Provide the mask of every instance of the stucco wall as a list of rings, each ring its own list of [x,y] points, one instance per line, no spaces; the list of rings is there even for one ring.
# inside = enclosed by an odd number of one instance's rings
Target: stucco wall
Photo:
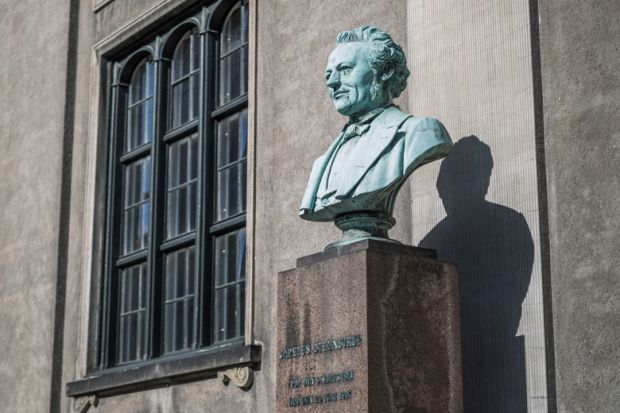
[[[617,1],[573,2],[553,0],[540,2],[540,21],[546,162],[547,168],[553,311],[558,411],[567,413],[588,412],[617,412],[620,408],[620,347],[617,340],[620,335],[620,238],[618,227],[620,216],[620,70],[620,7]]]
[[[297,209],[313,160],[325,150],[346,120],[334,111],[325,92],[323,69],[337,32],[362,24],[374,24],[389,31],[408,52],[412,74],[407,92],[399,101],[403,109],[441,119],[459,144],[449,162],[443,164],[444,181],[438,185],[439,162],[421,169],[399,196],[396,211],[397,225],[390,235],[404,242],[438,248],[442,258],[460,261],[466,297],[495,297],[491,301],[468,300],[466,310],[477,314],[470,344],[502,349],[492,363],[469,357],[480,370],[478,377],[489,377],[468,400],[471,411],[516,411],[545,412],[548,404],[546,367],[555,365],[559,412],[616,412],[620,406],[617,338],[620,333],[618,298],[618,155],[620,98],[618,1],[606,0],[590,4],[550,0],[540,5],[543,115],[537,114],[536,40],[531,44],[538,16],[529,15],[535,0],[352,1],[261,0],[257,1],[256,136],[254,341],[263,345],[262,365],[250,392],[224,386],[215,379],[102,399],[96,412],[273,412],[275,395],[275,289],[277,272],[293,267],[297,257],[319,251],[339,234],[332,224],[307,223],[297,218]],[[197,1],[160,0],[113,1],[94,14],[91,1],[71,2],[78,15],[70,27],[70,2],[27,0],[0,4],[0,30],[3,64],[0,68],[0,364],[1,411],[72,411],[71,400],[64,396],[64,384],[83,374],[87,352],[91,272],[84,271],[91,254],[92,223],[84,222],[85,211],[102,214],[90,179],[103,160],[91,159],[102,142],[88,140],[102,113],[93,110],[99,78],[91,47],[162,2],[179,6],[166,9],[169,18]],[[545,222],[539,222],[540,206],[547,199],[549,215],[550,279],[544,278]],[[544,307],[553,310],[554,359],[546,345]],[[55,319],[56,297],[65,298],[65,320]],[[471,212],[459,215],[444,209],[445,202]],[[63,141],[72,143],[71,157],[63,161]],[[539,166],[546,166],[547,187],[540,186]],[[543,295],[543,281],[550,282],[551,300]],[[544,121],[544,153],[535,145],[543,141],[539,122]],[[64,351],[53,354],[55,334]]]
[[[50,380],[52,372],[52,358],[58,243],[61,176],[69,6],[67,2],[54,0],[45,2],[27,0],[0,3],[0,53],[3,62],[0,66],[0,170],[0,349],[0,398],[3,411],[12,412],[22,411],[43,412],[50,409]]]

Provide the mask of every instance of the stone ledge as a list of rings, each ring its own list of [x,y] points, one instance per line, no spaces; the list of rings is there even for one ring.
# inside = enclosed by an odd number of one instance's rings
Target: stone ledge
[[[205,349],[182,355],[152,360],[142,363],[113,368],[90,373],[85,378],[67,383],[66,388],[66,394],[70,397],[79,397],[93,395],[104,397],[167,386],[175,384],[217,377],[218,371],[242,366],[257,366],[261,360],[261,347],[256,345],[242,345],[215,349]]]

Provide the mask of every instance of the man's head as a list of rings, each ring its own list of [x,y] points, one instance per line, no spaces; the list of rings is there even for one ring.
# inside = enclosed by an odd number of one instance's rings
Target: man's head
[[[360,116],[376,108],[384,106],[400,95],[405,88],[409,71],[406,65],[405,55],[401,47],[386,33],[376,27],[368,26],[362,26],[350,31],[341,32],[336,39],[337,46],[329,56],[325,74],[329,94],[338,112],[346,116],[355,117]]]

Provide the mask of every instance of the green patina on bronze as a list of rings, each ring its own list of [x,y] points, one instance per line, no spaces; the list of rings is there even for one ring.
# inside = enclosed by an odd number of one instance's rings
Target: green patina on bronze
[[[343,232],[343,238],[330,246],[341,245],[364,238],[388,238],[388,230],[396,223],[392,215],[397,193],[410,174],[422,165],[446,156],[452,145],[451,138],[442,124],[437,119],[416,117],[402,111],[392,103],[406,87],[409,72],[403,50],[389,35],[376,27],[363,26],[338,34],[336,41],[337,45],[328,58],[325,76],[329,94],[337,111],[350,119],[327,151],[314,162],[300,208],[300,218],[312,221],[333,221]]]

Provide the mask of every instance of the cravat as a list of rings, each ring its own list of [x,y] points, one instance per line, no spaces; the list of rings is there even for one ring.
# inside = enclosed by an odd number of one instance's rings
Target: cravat
[[[364,133],[370,128],[370,124],[364,123],[358,122],[360,123],[354,123],[346,127],[338,144],[334,151],[333,155],[330,161],[327,169],[327,173],[325,181],[325,187],[329,189],[329,181],[333,165],[337,155],[343,145],[349,140],[355,137],[360,136]]]
[[[353,137],[360,136],[364,133],[370,128],[370,124],[355,123],[348,126],[345,130],[343,134],[339,147],[347,141]]]

